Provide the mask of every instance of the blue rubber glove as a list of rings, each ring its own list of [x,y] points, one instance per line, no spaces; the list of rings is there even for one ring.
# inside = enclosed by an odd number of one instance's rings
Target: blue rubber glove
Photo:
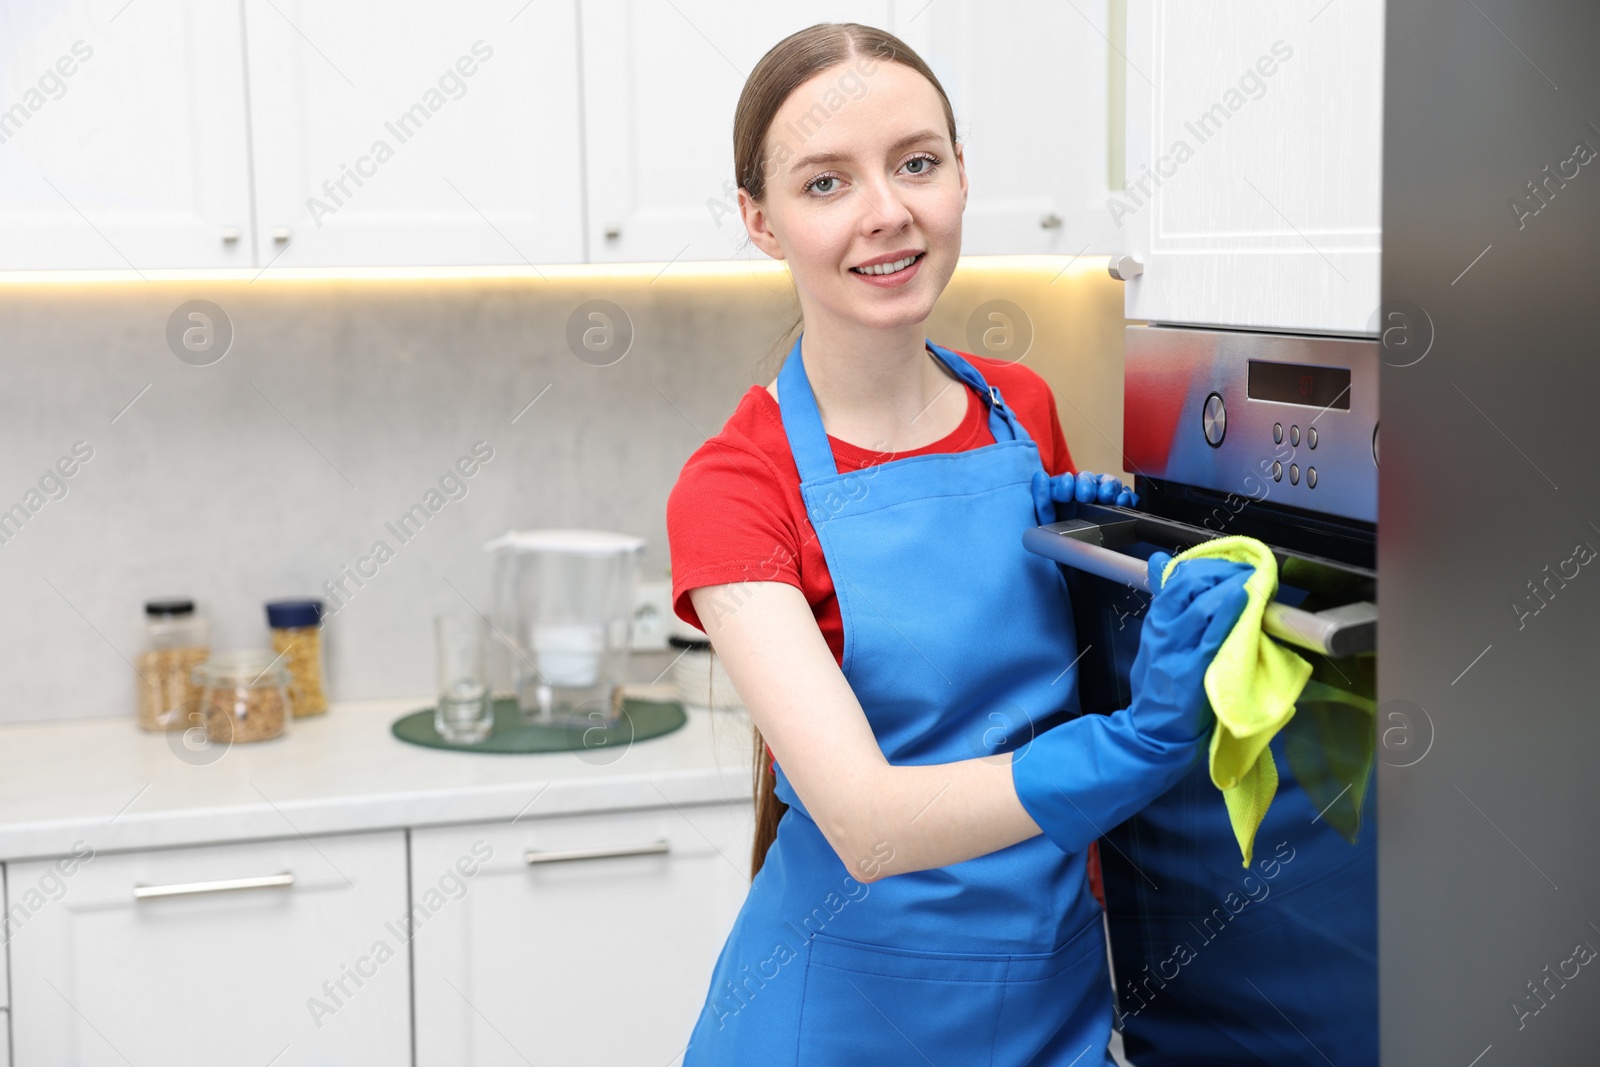
[[[1160,575],[1170,557],[1160,552],[1149,561],[1151,587],[1158,589],[1143,621],[1140,645],[1130,676],[1133,697],[1130,706],[1109,715],[1087,714],[1041,733],[1013,755],[1013,780],[1020,802],[1048,837],[1067,853],[1075,853],[1170,789],[1188,772],[1205,748],[1215,720],[1202,684],[1205,671],[1244,610],[1248,597],[1244,586],[1253,569],[1232,561],[1197,559],[1182,561],[1164,586]]]
[[[1087,472],[1071,473],[1050,477],[1041,470],[1033,473],[1032,488],[1037,513],[1042,519],[1055,514],[1054,503],[1075,501],[1085,503],[1114,504],[1125,507],[1137,507],[1139,496],[1113,476]]]

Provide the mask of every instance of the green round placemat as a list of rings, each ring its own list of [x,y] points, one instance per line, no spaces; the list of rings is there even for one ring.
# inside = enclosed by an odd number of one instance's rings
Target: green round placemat
[[[403,716],[392,724],[392,733],[400,740],[427,747],[460,751],[508,754],[582,750],[589,751],[624,748],[633,742],[668,734],[686,723],[686,713],[679,703],[624,698],[620,718],[614,724],[565,727],[526,723],[513,696],[494,700],[494,725],[488,737],[477,743],[460,743],[446,740],[435,730],[433,706]]]

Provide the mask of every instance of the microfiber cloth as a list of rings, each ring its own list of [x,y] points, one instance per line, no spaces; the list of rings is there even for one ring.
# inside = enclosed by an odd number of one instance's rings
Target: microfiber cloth
[[[1275,794],[1279,775],[1268,744],[1294,714],[1296,702],[1312,673],[1312,666],[1302,657],[1265,635],[1261,620],[1278,587],[1278,567],[1270,550],[1259,540],[1241,536],[1224,536],[1196,545],[1170,560],[1162,576],[1163,583],[1182,560],[1196,558],[1218,558],[1246,564],[1255,569],[1244,585],[1249,599],[1240,617],[1204,674],[1204,686],[1217,720],[1209,750],[1211,780],[1222,791],[1230,820],[1247,869],[1252,861],[1254,838]]]

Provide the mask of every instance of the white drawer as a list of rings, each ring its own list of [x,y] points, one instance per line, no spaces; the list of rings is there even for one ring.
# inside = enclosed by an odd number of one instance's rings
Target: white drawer
[[[413,899],[419,910],[415,940],[417,1067],[523,1067],[527,1063],[671,1064],[681,1055],[704,999],[712,967],[747,892],[753,818],[750,802],[544,818],[413,831],[412,847]],[[597,1026],[595,1011],[622,1011],[626,1022]]]
[[[90,856],[64,878],[50,861],[15,862],[8,871],[12,897],[39,903],[11,933],[12,1043],[18,1061],[43,1067],[126,1067],[127,1062],[202,1067],[225,1063],[285,1066],[338,1063],[401,1067],[410,1063],[408,945],[384,924],[403,921],[407,905],[405,833],[396,831]]]

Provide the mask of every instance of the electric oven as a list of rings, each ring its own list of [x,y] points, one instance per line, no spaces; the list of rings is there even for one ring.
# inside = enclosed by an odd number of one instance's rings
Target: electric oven
[[[1269,545],[1279,569],[1279,590],[1264,619],[1264,631],[1304,656],[1314,668],[1292,717],[1270,746],[1280,780],[1247,868],[1205,757],[1172,789],[1121,826],[1106,827],[1099,847],[1117,999],[1117,1020],[1127,1056],[1137,1066],[1374,1064],[1377,1060],[1375,708],[1378,352],[1374,341],[1136,325],[1126,330],[1124,455],[1140,499],[1137,508],[1076,504],[1059,505],[1058,522],[1026,532],[1024,546],[1061,564],[1067,576],[1078,634],[1082,713],[1106,713],[1129,705],[1129,675],[1149,598],[1145,560],[1157,549],[1173,553],[1216,536],[1245,534]]]

